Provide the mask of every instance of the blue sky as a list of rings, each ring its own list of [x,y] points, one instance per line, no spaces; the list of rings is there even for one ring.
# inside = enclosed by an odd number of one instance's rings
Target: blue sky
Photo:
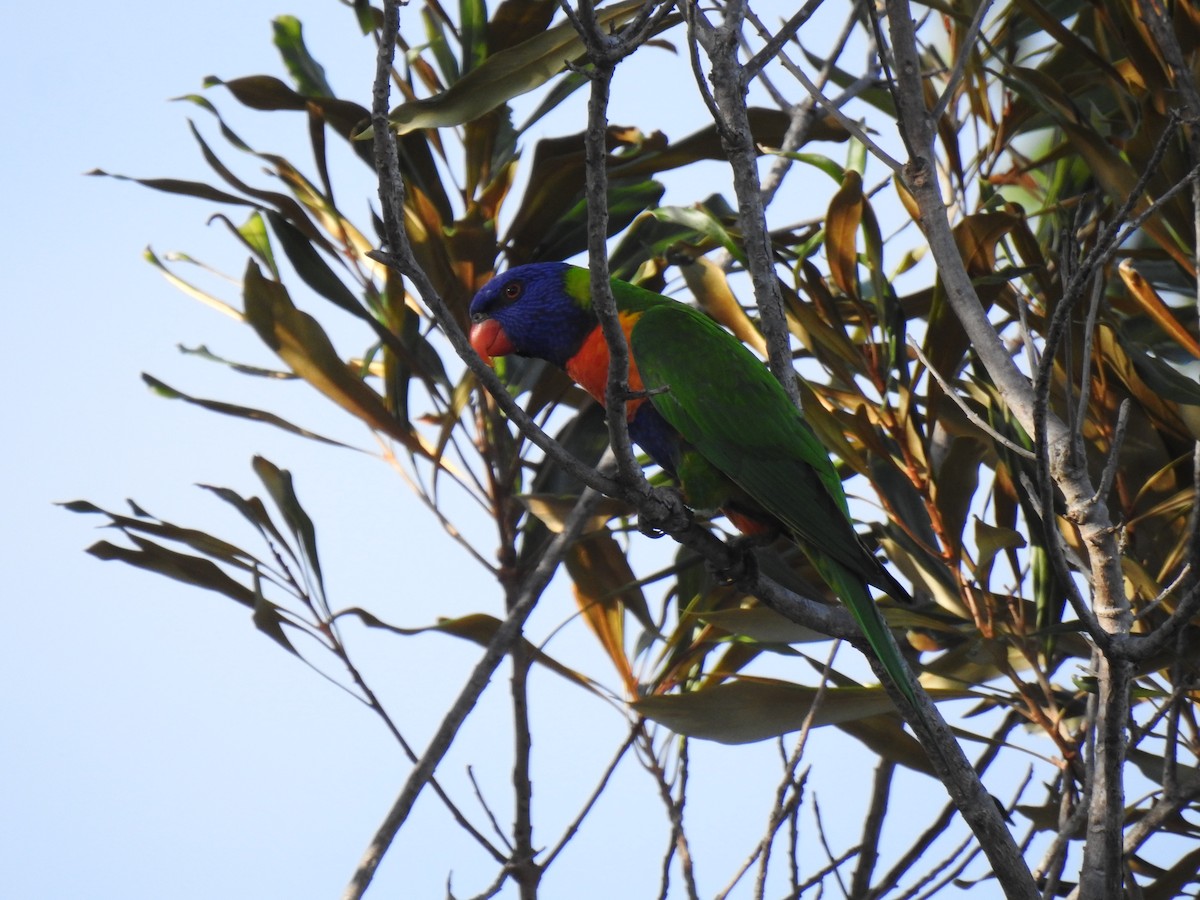
[[[237,401],[245,380],[176,351],[179,342],[267,365],[273,362],[245,330],[178,293],[141,259],[142,249],[183,250],[237,273],[245,262],[221,228],[204,224],[216,206],[82,174],[95,167],[138,176],[209,177],[185,124],[189,115],[213,135],[205,114],[167,98],[200,90],[204,75],[283,74],[270,43],[270,18],[288,12],[305,22],[307,40],[339,92],[366,102],[374,47],[356,33],[349,11],[332,0],[296,0],[286,6],[222,0],[211,4],[7,4],[0,13],[0,73],[9,89],[0,158],[6,175],[7,224],[1,294],[9,304],[2,380],[6,418],[3,553],[5,649],[0,655],[0,699],[6,726],[0,734],[0,897],[331,897],[339,892],[409,769],[385,731],[364,709],[278,650],[253,629],[244,609],[215,596],[85,555],[98,523],[52,505],[82,497],[116,510],[128,496],[165,518],[236,535],[237,521],[196,482],[260,492],[249,461],[256,452],[293,471],[301,497],[316,520],[334,606],[363,605],[402,625],[429,624],[437,616],[496,608],[495,586],[416,507],[402,482],[373,457],[317,445],[155,397],[139,381],[144,370],[185,391]],[[535,677],[538,834],[551,843],[622,739],[619,716],[551,677]],[[547,883],[547,896],[640,896],[656,878],[667,826],[659,808],[631,818],[616,800],[605,800]],[[355,633],[368,674],[388,697],[414,744],[422,746],[477,655],[474,648],[437,635],[403,640]],[[709,894],[719,888],[759,835],[777,770],[774,747],[694,749],[695,780],[761,768],[764,774],[697,801],[697,839]],[[444,897],[448,874],[462,897],[484,889],[495,870],[427,794],[381,870],[375,896]],[[504,685],[496,683],[441,769],[465,807],[478,814],[461,774],[469,763],[508,822]],[[271,409],[360,446],[372,446],[362,429],[297,385],[274,394]],[[830,825],[837,833],[836,807],[867,794],[871,758],[855,745],[818,732],[814,747],[835,747],[852,778],[837,778]],[[238,117],[233,103],[216,91],[213,99],[262,147],[302,147],[303,127],[295,118]],[[549,647],[601,676],[607,665],[577,624]],[[694,112],[657,105],[650,120],[678,138],[695,127]],[[570,615],[570,600],[560,589],[535,623],[545,633]],[[613,797],[647,790],[644,773],[627,762],[618,771]],[[613,120],[639,120],[638,93],[619,83]],[[920,802],[941,806],[940,788],[907,775]]]

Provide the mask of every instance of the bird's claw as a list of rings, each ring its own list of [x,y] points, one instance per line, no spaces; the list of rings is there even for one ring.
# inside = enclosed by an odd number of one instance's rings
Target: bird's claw
[[[723,585],[749,584],[756,581],[759,569],[753,542],[745,539],[736,539],[725,542],[729,553],[726,565],[709,564],[709,570],[714,579]]]
[[[674,488],[666,487],[653,490],[647,502],[639,507],[638,527],[642,534],[656,539],[668,534],[677,534],[687,529],[693,522],[692,513],[686,505],[680,492]]]

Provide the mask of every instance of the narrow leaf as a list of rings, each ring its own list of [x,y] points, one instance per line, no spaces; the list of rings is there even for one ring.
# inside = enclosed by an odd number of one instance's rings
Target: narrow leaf
[[[457,126],[474,119],[506,103],[511,99],[539,87],[564,70],[567,63],[583,56],[585,51],[582,40],[570,22],[563,22],[514,46],[494,54],[446,90],[433,97],[405,103],[393,110],[389,118],[401,135],[418,129]],[[597,25],[608,31],[631,19],[645,6],[643,0],[626,0],[596,11]]]

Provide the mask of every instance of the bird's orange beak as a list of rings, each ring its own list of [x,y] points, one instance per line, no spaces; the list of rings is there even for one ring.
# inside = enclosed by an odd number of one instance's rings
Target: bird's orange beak
[[[471,345],[475,350],[490,367],[493,363],[493,357],[504,356],[514,352],[515,348],[511,341],[498,321],[494,319],[485,319],[472,325],[469,334],[469,338]]]

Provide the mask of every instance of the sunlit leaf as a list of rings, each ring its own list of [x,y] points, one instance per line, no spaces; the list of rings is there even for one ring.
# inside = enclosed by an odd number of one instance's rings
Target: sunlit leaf
[[[766,342],[760,331],[751,321],[733,294],[723,270],[705,256],[699,256],[688,262],[680,262],[679,267],[689,287],[702,309],[732,332],[765,359],[768,355]]]
[[[1137,302],[1141,309],[1175,341],[1195,358],[1200,359],[1200,344],[1187,329],[1182,326],[1150,283],[1145,280],[1136,270],[1130,260],[1124,260],[1118,267],[1118,272],[1129,293]]]
[[[395,439],[412,452],[432,459],[433,455],[417,432],[405,428],[388,413],[379,396],[351,371],[337,354],[324,331],[313,317],[295,308],[282,285],[265,279],[257,265],[251,262],[245,275],[244,296],[247,317],[263,341],[273,350],[299,375],[321,392],[373,428]]]

